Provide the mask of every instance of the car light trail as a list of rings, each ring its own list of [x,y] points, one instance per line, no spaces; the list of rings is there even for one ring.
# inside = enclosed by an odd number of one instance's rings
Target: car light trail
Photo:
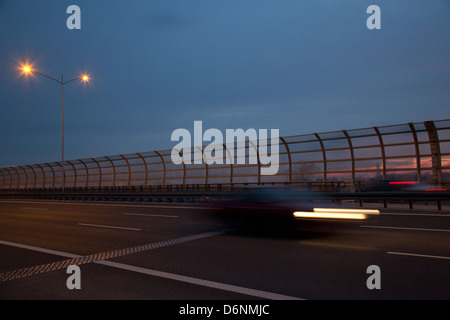
[[[350,209],[345,209],[323,208],[314,208],[314,212],[297,211],[293,213],[295,218],[304,218],[327,219],[341,219],[358,220],[362,220],[367,219],[367,215],[378,215],[380,212],[377,210]]]

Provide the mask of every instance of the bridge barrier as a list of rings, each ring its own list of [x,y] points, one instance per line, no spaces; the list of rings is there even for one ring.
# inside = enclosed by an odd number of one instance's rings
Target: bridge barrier
[[[175,165],[171,159],[171,149],[64,161],[16,166],[0,168],[0,190],[27,190],[34,189],[39,190],[63,188],[151,187],[156,186],[251,184],[313,182],[345,181],[348,187],[356,188],[358,181],[378,180],[410,180],[420,182],[428,182],[435,185],[446,185],[450,183],[450,119],[412,123],[282,137],[279,138],[279,169],[276,175],[267,176],[261,175],[261,164],[257,148],[257,161],[253,164],[249,161],[256,144],[250,141],[245,142],[245,164],[203,164],[185,164]],[[222,152],[229,152],[224,143]]]
[[[86,188],[48,189],[12,189],[0,191],[0,200],[45,200],[68,201],[87,201],[141,203],[146,202],[202,202],[207,203],[217,198],[253,186],[249,184],[234,184],[232,185],[181,185],[138,187],[120,187]],[[390,204],[399,203],[408,204],[410,209],[414,209],[414,203],[437,203],[437,210],[442,210],[442,203],[450,203],[450,191],[440,191],[434,192],[422,191],[410,192],[406,191],[382,192],[361,190],[356,192],[342,191],[340,183],[316,183],[306,182],[293,184],[268,184],[280,188],[292,189],[312,194],[313,201],[341,203],[345,201],[350,201],[362,207],[366,204],[382,203],[385,209]]]

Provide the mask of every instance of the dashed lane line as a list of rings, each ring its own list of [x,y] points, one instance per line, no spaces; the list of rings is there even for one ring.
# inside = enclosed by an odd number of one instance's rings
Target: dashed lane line
[[[420,231],[439,232],[450,232],[450,230],[446,229],[439,229],[425,228],[421,228],[401,227],[385,226],[365,225],[361,225],[361,227],[366,228],[386,229],[403,230],[416,231]]]
[[[83,256],[54,250],[31,246],[10,242],[0,240],[0,245],[10,246],[65,257],[69,259],[17,270],[0,274],[0,282],[3,282],[43,273],[64,269],[71,265],[81,265],[89,263],[93,263],[138,273],[200,286],[261,298],[275,300],[304,300],[300,298],[249,288],[238,286],[207,280],[139,267],[111,261],[109,259],[131,254],[169,246],[224,234],[228,230],[218,230],[159,242],[133,247],[99,253],[87,256]]]
[[[123,227],[107,225],[88,224],[86,224],[88,223],[78,223],[78,225],[83,226],[91,227],[104,228],[115,229],[126,230],[137,231],[141,231],[142,229],[137,228]]]
[[[155,217],[166,218],[177,218],[180,216],[170,215],[165,215],[153,214],[149,214],[131,213],[123,213],[124,215],[137,216]]]
[[[382,212],[381,215],[386,216],[386,215],[401,216],[415,216],[434,217],[450,217],[450,214],[446,213],[439,214],[433,213],[404,213],[386,212]]]
[[[446,260],[450,260],[450,257],[446,256],[441,256],[431,255],[412,253],[399,252],[395,252],[389,251],[391,252],[387,252],[387,254],[397,255],[408,256],[426,258],[441,259]]]
[[[70,265],[81,265],[92,262],[95,263],[102,260],[106,260],[132,254],[151,250],[183,243],[223,234],[226,232],[224,231],[212,231],[199,234],[187,236],[133,247],[115,250],[83,256],[52,250],[20,244],[0,240],[0,244],[10,246],[31,250],[64,257],[69,258],[69,259],[36,266],[29,267],[0,274],[0,282],[12,280],[46,272],[54,271],[67,268]]]

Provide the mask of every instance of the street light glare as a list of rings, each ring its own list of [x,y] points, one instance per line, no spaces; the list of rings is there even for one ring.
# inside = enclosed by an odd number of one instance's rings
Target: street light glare
[[[35,75],[36,70],[34,68],[34,63],[29,60],[17,60],[17,70],[20,76],[22,76],[26,78],[30,77],[34,77]]]
[[[33,71],[32,66],[28,63],[24,63],[20,65],[20,69],[22,72],[22,74],[28,75],[33,73]]]

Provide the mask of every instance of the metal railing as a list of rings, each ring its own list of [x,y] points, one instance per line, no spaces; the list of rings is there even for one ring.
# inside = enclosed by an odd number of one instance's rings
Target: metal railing
[[[281,183],[346,181],[348,186],[354,185],[356,181],[365,181],[373,179],[411,180],[439,185],[444,185],[450,183],[450,120],[439,120],[413,123],[283,137],[279,137],[279,169],[277,175],[267,176],[261,175],[261,164],[259,160],[252,164],[249,160],[252,155],[251,148],[255,148],[255,144],[247,141],[245,145],[245,164],[185,164],[175,165],[171,159],[172,149],[65,161],[63,165],[59,162],[16,166],[0,168],[0,190],[74,188],[137,187],[180,185],[225,185],[249,183],[254,184]],[[225,144],[222,151],[227,152]]]
[[[63,192],[59,189],[12,189],[0,191],[0,200],[39,200],[105,202],[109,203],[118,201],[130,203],[181,202],[210,203],[214,204],[216,199],[244,190],[253,184],[234,184],[230,185],[176,185],[137,187],[113,187],[91,188],[68,188]],[[345,186],[341,190],[341,183],[325,183],[306,182],[291,184],[273,184],[278,188],[286,188],[304,192],[304,195],[311,195],[310,201],[343,203],[345,201],[346,205],[352,204],[360,206],[382,204],[384,208],[400,203],[409,205],[409,209],[413,209],[415,204],[425,204],[428,210],[432,210],[431,203],[437,203],[437,210],[441,210],[444,202],[448,208],[450,196],[450,191],[429,192],[425,191],[404,191],[382,192],[361,191],[353,192],[345,191]]]

